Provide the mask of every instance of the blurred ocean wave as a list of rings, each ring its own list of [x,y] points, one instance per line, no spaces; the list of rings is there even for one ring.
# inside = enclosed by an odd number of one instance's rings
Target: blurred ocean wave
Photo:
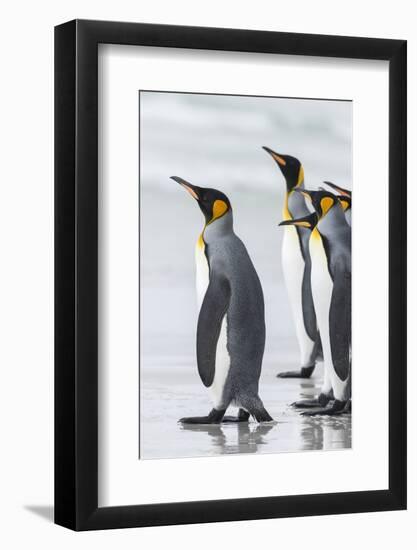
[[[297,156],[304,164],[307,183],[315,188],[324,180],[336,181],[349,189],[351,185],[351,103],[338,101],[302,100],[187,94],[140,92],[141,129],[141,186],[146,187],[163,187],[167,175],[177,174],[206,186],[225,185],[233,188],[243,185],[277,189],[280,182],[261,148],[265,144],[282,153]]]

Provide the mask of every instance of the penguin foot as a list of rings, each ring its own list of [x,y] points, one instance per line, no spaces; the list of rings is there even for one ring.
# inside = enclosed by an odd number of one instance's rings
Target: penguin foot
[[[321,394],[316,398],[312,399],[308,399],[294,402],[290,405],[296,408],[307,408],[322,407],[326,407],[326,406],[330,400],[329,396],[325,394]]]
[[[277,374],[277,378],[297,378],[306,379],[310,378],[315,368],[315,365],[308,367],[302,367],[300,370],[290,371],[281,372]]]
[[[299,401],[294,402],[290,405],[295,408],[314,408],[321,407],[321,406],[317,398],[313,399],[307,399]]]
[[[249,414],[259,423],[266,422],[273,422],[273,418],[269,414],[265,408],[262,401],[259,396],[255,396],[241,395],[239,398],[239,402],[244,409],[243,410],[244,413]],[[240,416],[240,410],[239,413]]]
[[[263,409],[259,409],[252,412],[251,413],[255,419],[258,423],[268,422],[272,422],[274,421],[265,408],[261,408]]]
[[[236,417],[228,416],[224,416],[222,422],[225,423],[237,423],[248,422],[250,416],[248,412],[243,409],[239,409],[238,416]]]
[[[187,417],[181,418],[178,422],[185,424],[220,424],[225,414],[225,410],[212,409],[212,410],[207,416],[193,417]]]
[[[343,413],[351,414],[352,410],[352,403],[350,398],[346,403],[346,404],[344,408]]]
[[[207,424],[220,423],[221,421],[214,422],[208,418],[210,417],[208,416],[203,416],[199,417],[184,417],[178,420],[179,423],[186,424]]]
[[[344,414],[346,412],[345,408],[347,403],[344,401],[335,400],[329,407],[323,408],[318,409],[310,411],[305,411],[300,414],[303,416],[317,416],[321,415],[326,416],[332,416]]]

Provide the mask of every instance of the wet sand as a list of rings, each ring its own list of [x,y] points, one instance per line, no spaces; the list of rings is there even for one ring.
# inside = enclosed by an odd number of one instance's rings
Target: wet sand
[[[322,365],[319,365],[312,377],[307,380],[275,378],[278,370],[288,370],[291,366],[276,368],[271,360],[265,362],[261,379],[260,394],[266,407],[276,423],[260,425],[253,421],[240,424],[200,425],[180,425],[177,420],[184,416],[203,415],[208,413],[211,407],[207,394],[190,359],[186,366],[171,364],[161,359],[159,365],[149,366],[141,377],[141,444],[140,455],[141,459],[211,456],[253,453],[270,453],[344,449],[351,447],[351,415],[332,417],[302,417],[297,410],[288,405],[297,400],[314,397],[319,392],[322,378]],[[235,414],[238,409],[230,408],[227,414]]]

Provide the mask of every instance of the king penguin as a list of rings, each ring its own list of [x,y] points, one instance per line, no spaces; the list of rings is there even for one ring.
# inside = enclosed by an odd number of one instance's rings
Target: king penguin
[[[338,193],[338,198],[344,210],[346,219],[349,225],[352,226],[351,214],[352,210],[352,191],[343,188],[333,183],[328,181],[322,182],[329,186]]]
[[[330,415],[339,414],[349,409],[351,396],[351,230],[345,218],[344,212],[338,197],[325,191],[315,191],[299,190],[303,195],[311,200],[315,212],[303,218],[283,221],[281,225],[291,225],[304,227],[310,231],[309,247],[312,265],[311,272],[312,293],[323,350],[324,362],[324,382],[318,399],[299,401],[293,405],[300,407],[318,407],[318,409],[304,412],[303,415],[314,415],[323,414]],[[335,400],[327,407],[331,399]]]
[[[263,293],[260,281],[245,246],[234,232],[232,206],[226,195],[214,189],[198,187],[174,175],[173,180],[182,185],[197,202],[205,218],[205,225],[196,243],[196,281],[199,310],[197,329],[197,362],[200,378],[211,394],[213,409],[207,416],[182,418],[180,422],[187,424],[215,424],[224,421],[248,421],[250,414],[259,422],[268,422],[272,421],[259,396],[258,389],[265,344],[265,322]],[[238,418],[224,417],[225,413],[230,404],[239,407]]]
[[[289,298],[296,329],[296,334],[300,352],[300,369],[295,371],[281,372],[277,376],[283,378],[309,378],[313,372],[319,355],[321,351],[320,337],[318,332],[311,288],[311,263],[308,242],[311,233],[302,226],[289,226],[285,230],[282,248],[282,264],[285,282]],[[304,169],[299,160],[289,155],[281,155],[267,147],[263,147],[277,163],[286,181],[286,190],[283,207],[283,220],[290,220],[308,215],[309,211],[302,196],[294,192],[294,189],[304,189]]]

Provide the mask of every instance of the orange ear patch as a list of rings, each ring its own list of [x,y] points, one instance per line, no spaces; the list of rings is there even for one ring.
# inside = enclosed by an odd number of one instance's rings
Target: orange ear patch
[[[328,197],[325,197],[321,199],[320,204],[322,211],[322,216],[324,216],[333,205],[334,204],[334,200],[332,198]]]
[[[224,215],[227,212],[228,208],[227,204],[222,200],[215,200],[214,204],[213,205],[213,211],[212,218],[210,221],[210,223]]]
[[[340,196],[339,199],[339,200],[344,211],[346,211],[349,207],[349,202],[342,197],[344,196]]]

